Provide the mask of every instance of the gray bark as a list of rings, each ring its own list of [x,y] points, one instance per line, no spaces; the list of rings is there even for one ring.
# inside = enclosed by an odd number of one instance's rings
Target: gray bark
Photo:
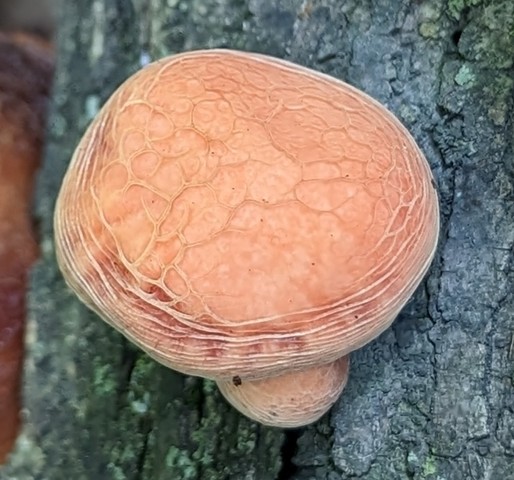
[[[514,234],[513,81],[514,37],[514,4],[508,0],[438,0],[427,2],[403,0],[275,0],[77,0],[62,2],[59,9],[58,64],[49,127],[48,145],[37,194],[36,213],[41,225],[42,258],[33,272],[27,341],[28,347],[25,380],[25,428],[10,463],[0,473],[0,479],[295,479],[434,479],[514,479],[514,273],[512,269]],[[351,377],[347,389],[330,414],[311,427],[288,432],[257,426],[228,407],[210,382],[184,377],[155,364],[82,306],[65,286],[56,266],[52,238],[52,210],[60,182],[75,145],[97,109],[121,81],[140,67],[140,61],[194,48],[225,47],[257,51],[285,58],[340,78],[368,92],[395,112],[417,139],[431,165],[439,188],[443,225],[437,257],[426,281],[393,325],[381,338],[352,355]]]

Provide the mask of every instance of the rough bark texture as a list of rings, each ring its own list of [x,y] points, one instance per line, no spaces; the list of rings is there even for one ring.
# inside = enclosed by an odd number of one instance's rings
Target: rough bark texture
[[[79,0],[62,2],[59,11],[59,57],[45,166],[41,172],[35,212],[41,223],[42,259],[33,272],[25,381],[26,427],[10,463],[0,473],[0,479],[298,479],[439,479],[514,479],[514,273],[512,268],[514,236],[513,81],[514,37],[514,4],[509,0],[360,1],[324,0]],[[122,337],[86,310],[65,287],[55,263],[52,236],[52,210],[59,184],[73,149],[89,121],[114,88],[146,59],[197,48],[224,46],[262,52],[292,60],[338,77],[368,92],[396,113],[416,137],[436,174],[441,203],[443,228],[437,257],[427,280],[390,330],[353,356],[350,383],[332,414],[311,427],[291,432],[262,428],[244,419],[226,405],[210,383],[176,374],[159,366],[126,343]]]

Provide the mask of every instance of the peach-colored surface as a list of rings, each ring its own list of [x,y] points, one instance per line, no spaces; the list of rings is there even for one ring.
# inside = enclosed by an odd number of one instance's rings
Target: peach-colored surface
[[[52,56],[46,45],[40,48],[38,41],[25,36],[0,34],[0,463],[4,462],[16,437],[19,426],[20,394],[23,354],[23,341],[27,272],[37,256],[37,246],[31,223],[30,210],[35,172],[39,164],[44,130],[44,108],[50,85],[52,66]]]
[[[437,200],[428,164],[404,127],[376,101],[340,81],[288,63],[257,55],[215,50],[173,56],[149,65],[122,85],[101,111],[78,146],[59,195],[55,220],[57,257],[67,280],[84,302],[160,362],[180,371],[222,380],[258,378],[332,361],[367,343],[389,325],[416,288],[431,261],[437,240],[438,222]]]
[[[217,385],[224,396],[235,408],[250,418],[266,425],[284,428],[294,428],[314,422],[329,410],[336,401],[347,383],[349,368],[349,357],[345,356],[331,363],[308,368],[301,371],[288,373],[267,379],[247,382],[229,381],[218,381]]]

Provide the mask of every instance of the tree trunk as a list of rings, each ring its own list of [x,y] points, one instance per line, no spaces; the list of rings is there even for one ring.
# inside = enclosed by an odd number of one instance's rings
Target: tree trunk
[[[514,284],[513,280],[514,206],[513,112],[514,6],[513,1],[449,0],[368,0],[277,0],[273,2],[258,0],[62,0],[59,11],[58,58],[46,154],[37,192],[36,215],[40,222],[42,257],[32,274],[25,377],[25,428],[9,464],[0,473],[0,479],[237,479],[365,479],[514,480]],[[52,211],[60,183],[75,145],[99,107],[122,81],[147,60],[178,52],[213,46],[257,51],[285,58],[335,76],[366,91],[394,111],[417,139],[436,176],[442,211],[442,230],[437,257],[427,279],[392,327],[372,344],[353,354],[349,385],[330,415],[310,427],[288,432],[262,427],[248,421],[225,404],[211,382],[185,377],[157,365],[84,307],[66,287],[56,266],[52,236]]]

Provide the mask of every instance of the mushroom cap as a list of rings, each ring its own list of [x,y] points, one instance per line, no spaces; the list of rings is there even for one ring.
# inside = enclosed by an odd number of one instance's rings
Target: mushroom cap
[[[225,50],[208,50],[176,55],[148,65],[125,82],[106,103],[78,145],[62,185],[55,212],[56,255],[67,282],[87,305],[157,360],[181,372],[221,380],[263,378],[334,361],[370,341],[390,325],[426,273],[436,248],[439,224],[438,203],[429,166],[409,133],[391,113],[363,92],[333,78],[288,62],[261,55]]]
[[[222,380],[217,382],[218,387],[223,395],[232,406],[248,417],[265,425],[283,428],[294,428],[306,425],[316,421],[329,410],[339,397],[347,382],[349,371],[349,357],[345,356],[335,361],[327,364],[314,366],[298,372],[289,372],[279,376],[251,381]]]

